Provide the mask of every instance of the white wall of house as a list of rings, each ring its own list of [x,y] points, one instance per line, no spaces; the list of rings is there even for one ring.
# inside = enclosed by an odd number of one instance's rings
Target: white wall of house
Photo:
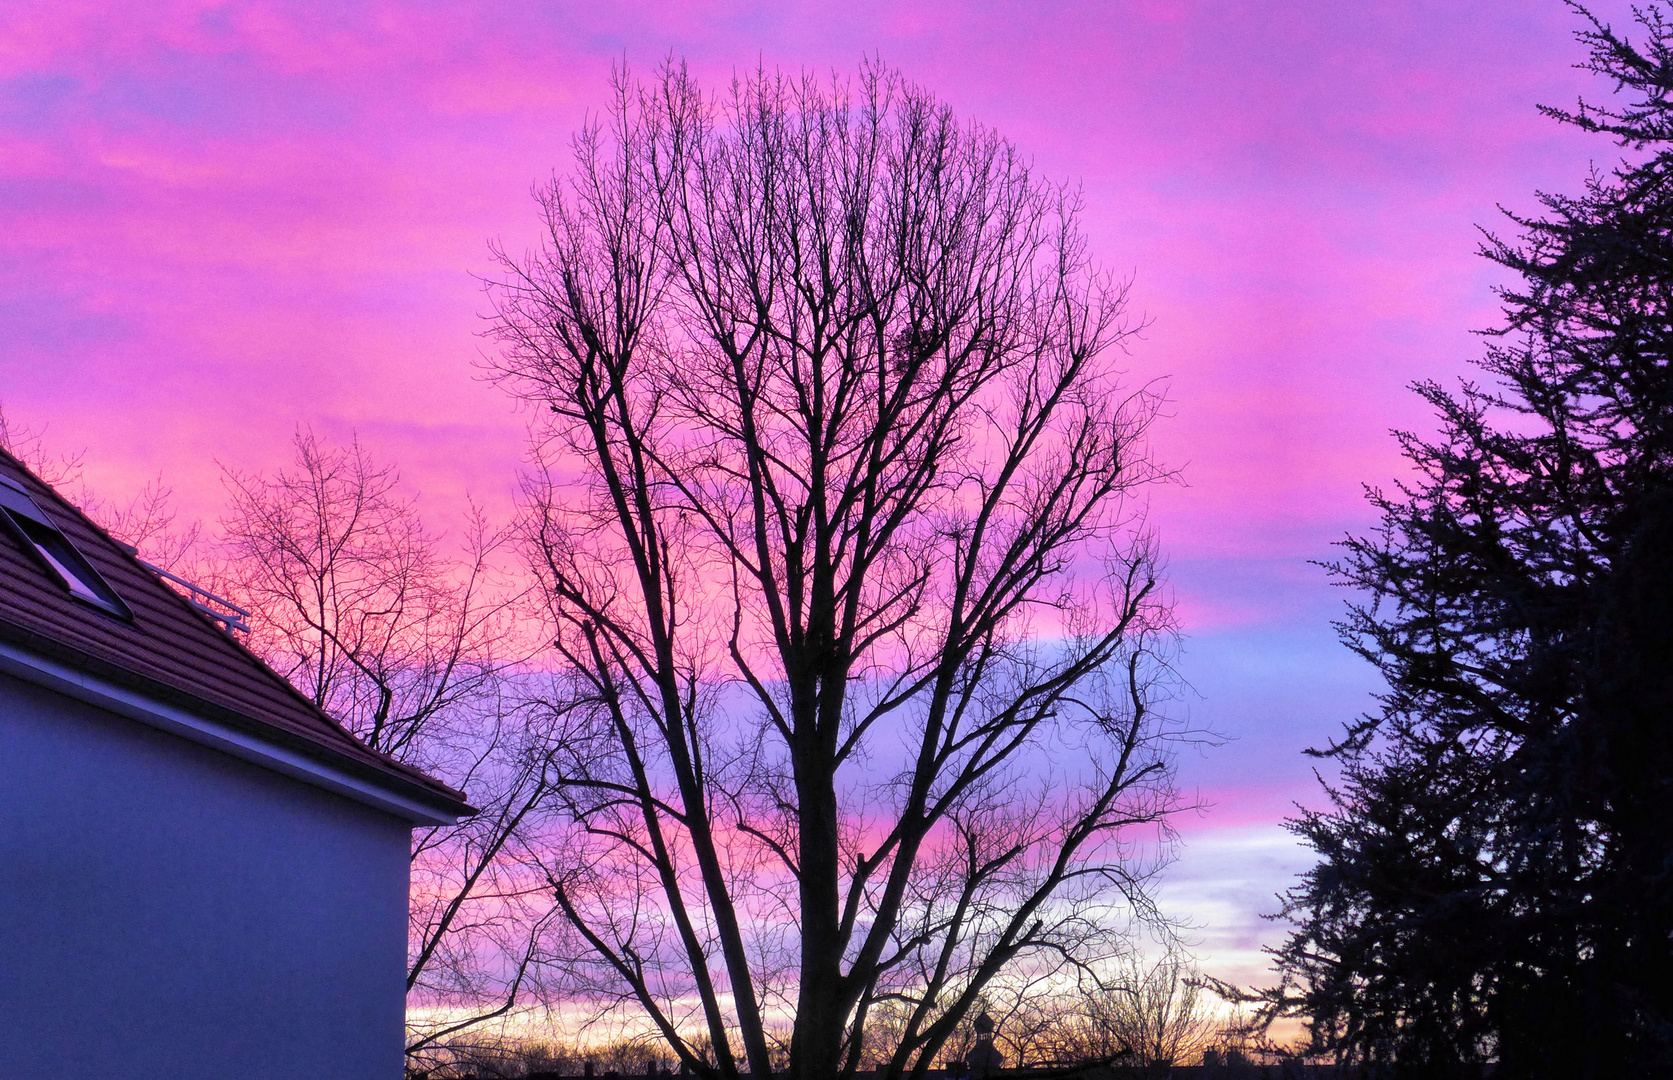
[[[96,1078],[394,1080],[401,1075],[409,822],[0,673],[0,1080]]]

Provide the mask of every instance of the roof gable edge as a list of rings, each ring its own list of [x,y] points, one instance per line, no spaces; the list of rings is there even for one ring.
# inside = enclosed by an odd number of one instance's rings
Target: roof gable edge
[[[0,671],[104,710],[148,725],[421,825],[450,825],[475,811],[463,801],[371,769],[358,769],[353,759],[326,760],[319,745],[298,738],[294,746],[283,745],[266,726],[232,724],[233,715],[218,717],[205,714],[224,712],[220,709],[191,709],[134,686],[123,685],[94,674],[84,665],[45,655],[0,637]]]

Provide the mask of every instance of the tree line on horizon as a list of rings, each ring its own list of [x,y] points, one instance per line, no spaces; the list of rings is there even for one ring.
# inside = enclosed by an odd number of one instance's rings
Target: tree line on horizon
[[[1324,567],[1356,594],[1338,631],[1386,680],[1376,708],[1315,754],[1335,763],[1325,806],[1289,823],[1320,859],[1282,899],[1276,986],[1249,992],[1195,974],[1153,895],[1172,846],[1172,752],[1196,737],[1167,712],[1176,636],[1143,499],[1167,474],[1144,441],[1162,392],[1128,380],[1126,288],[1088,253],[1075,190],[1043,179],[1009,142],[875,62],[849,82],[757,72],[712,96],[672,61],[643,82],[618,73],[607,114],[575,136],[572,170],[538,192],[543,240],[488,281],[494,378],[536,418],[517,520],[497,525],[474,513],[457,543],[428,530],[395,471],[363,448],[297,433],[292,466],[225,474],[229,506],[214,530],[177,529],[157,485],[126,506],[81,499],[114,534],[253,611],[250,648],[371,746],[468,790],[478,816],[414,834],[409,969],[409,1070],[439,1077],[519,1055],[496,1024],[546,1008],[626,1053],[652,1052],[706,1080],[785,1072],[797,1080],[837,1080],[861,1069],[914,1079],[968,1051],[975,1013],[994,1013],[1013,1061],[1163,1063],[1278,1051],[1260,1027],[1297,1017],[1307,1034],[1290,1052],[1390,1077],[1653,1077],[1673,1074],[1673,112],[1673,35],[1654,6],[1639,12],[1636,44],[1576,5],[1589,69],[1615,84],[1612,103],[1544,113],[1618,142],[1628,159],[1485,240],[1482,255],[1515,275],[1479,366],[1490,381],[1414,387],[1437,412],[1437,434],[1396,433],[1411,477],[1368,494],[1382,521]],[[0,413],[0,440],[58,485],[77,472]],[[1257,1012],[1227,1026],[1209,992]]]

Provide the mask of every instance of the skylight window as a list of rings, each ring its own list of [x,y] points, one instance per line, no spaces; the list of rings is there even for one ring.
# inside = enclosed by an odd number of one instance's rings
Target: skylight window
[[[131,618],[131,612],[114,591],[37,505],[25,489],[7,477],[0,475],[0,518],[27,550],[31,551],[76,599],[125,619]]]

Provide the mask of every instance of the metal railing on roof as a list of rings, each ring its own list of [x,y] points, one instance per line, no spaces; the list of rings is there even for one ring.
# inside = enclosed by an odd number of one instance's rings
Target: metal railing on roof
[[[184,598],[196,608],[221,624],[229,632],[250,633],[250,628],[247,622],[250,612],[211,592],[173,573],[151,563],[135,554],[136,560],[148,570],[184,589],[187,594]]]

